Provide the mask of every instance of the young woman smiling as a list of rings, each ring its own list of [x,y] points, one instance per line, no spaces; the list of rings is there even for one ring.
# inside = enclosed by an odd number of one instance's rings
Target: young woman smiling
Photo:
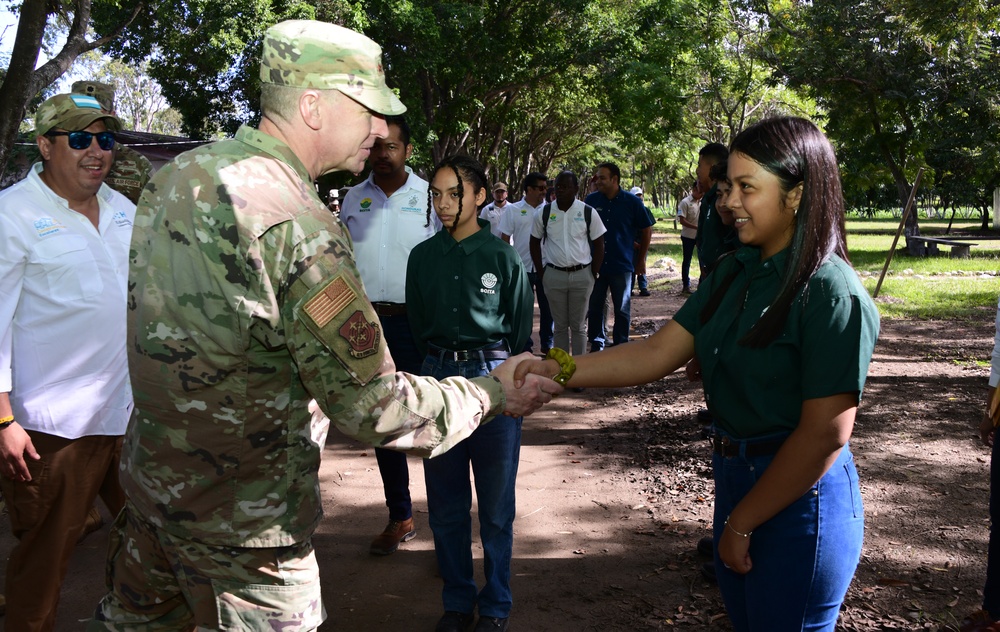
[[[716,488],[714,530],[718,582],[734,628],[740,632],[831,631],[860,557],[863,534],[863,511],[856,470],[848,444],[879,327],[878,311],[847,260],[840,178],[833,148],[817,127],[804,119],[784,117],[766,120],[745,129],[732,143],[727,170],[732,186],[724,203],[733,212],[742,247],[721,261],[669,323],[650,337],[579,359],[569,387],[622,386],[651,382],[673,372],[695,356],[700,360],[706,400],[713,419],[713,466]],[[551,377],[561,370],[552,359],[521,364],[518,375],[531,371]]]

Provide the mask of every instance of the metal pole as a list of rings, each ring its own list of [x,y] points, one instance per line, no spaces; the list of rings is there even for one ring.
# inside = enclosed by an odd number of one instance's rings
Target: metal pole
[[[903,212],[899,226],[885,263],[873,294],[873,298],[877,298],[884,279],[886,275],[900,236],[904,229],[905,223],[907,219],[915,200],[916,193],[924,171],[924,167],[921,167],[918,172],[913,185],[906,205]]]

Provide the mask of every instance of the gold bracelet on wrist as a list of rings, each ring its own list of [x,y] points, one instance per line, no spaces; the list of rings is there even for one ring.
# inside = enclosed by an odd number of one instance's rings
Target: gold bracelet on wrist
[[[746,533],[742,533],[735,529],[731,524],[728,516],[725,521],[725,526],[729,528],[732,532],[741,537],[745,539],[751,536],[753,532],[752,530]]]
[[[576,370],[575,362],[571,355],[564,350],[557,348],[551,348],[547,353],[546,358],[555,360],[559,364],[560,370],[552,379],[564,387]]]

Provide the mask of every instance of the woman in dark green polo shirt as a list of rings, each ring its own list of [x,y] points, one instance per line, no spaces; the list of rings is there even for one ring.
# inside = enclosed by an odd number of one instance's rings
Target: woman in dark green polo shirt
[[[455,376],[473,377],[486,375],[509,355],[509,350],[523,350],[531,331],[533,302],[528,276],[515,249],[491,234],[489,222],[477,218],[489,187],[482,167],[471,158],[458,156],[445,160],[431,175],[429,191],[429,214],[431,201],[444,229],[412,249],[407,265],[406,296],[409,319],[417,347],[426,354],[421,373],[440,379]],[[442,595],[445,613],[436,626],[436,632],[464,632],[472,622],[476,608],[480,618],[475,631],[506,631],[513,600],[509,584],[515,510],[515,483],[518,466],[522,419],[500,414],[444,454],[424,461],[429,513],[439,570],[444,583]],[[470,464],[475,480],[486,583],[479,591],[473,574]]]
[[[834,630],[843,599],[860,557],[863,534],[863,512],[856,472],[848,444],[879,327],[878,311],[847,260],[842,192],[834,150],[823,134],[808,120],[785,117],[765,120],[743,131],[732,143],[727,173],[732,187],[725,204],[733,211],[742,248],[723,259],[668,324],[649,338],[576,359],[577,371],[567,385],[576,387],[636,385],[661,378],[699,356],[706,399],[715,422],[713,464],[716,489],[714,528],[718,582],[736,631]],[[518,370],[553,375],[559,371],[554,360],[538,360]]]

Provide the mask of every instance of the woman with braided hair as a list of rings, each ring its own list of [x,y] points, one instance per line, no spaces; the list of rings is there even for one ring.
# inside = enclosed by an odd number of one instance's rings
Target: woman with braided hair
[[[491,234],[490,223],[477,217],[489,189],[483,168],[474,160],[463,155],[445,159],[430,175],[428,221],[432,207],[444,227],[434,236],[413,248],[408,261],[406,283],[407,308],[417,347],[426,354],[421,373],[441,379],[453,376],[472,377],[486,375],[513,351],[523,349],[531,331],[533,302],[528,276],[515,249]],[[476,632],[506,630],[512,602],[509,580],[515,510],[515,487],[521,436],[521,419],[499,414],[445,454],[424,461],[429,517],[443,589],[444,614],[437,625],[436,632],[465,632],[472,623],[478,606],[479,617]],[[475,481],[486,583],[479,591],[473,574],[470,465]]]

